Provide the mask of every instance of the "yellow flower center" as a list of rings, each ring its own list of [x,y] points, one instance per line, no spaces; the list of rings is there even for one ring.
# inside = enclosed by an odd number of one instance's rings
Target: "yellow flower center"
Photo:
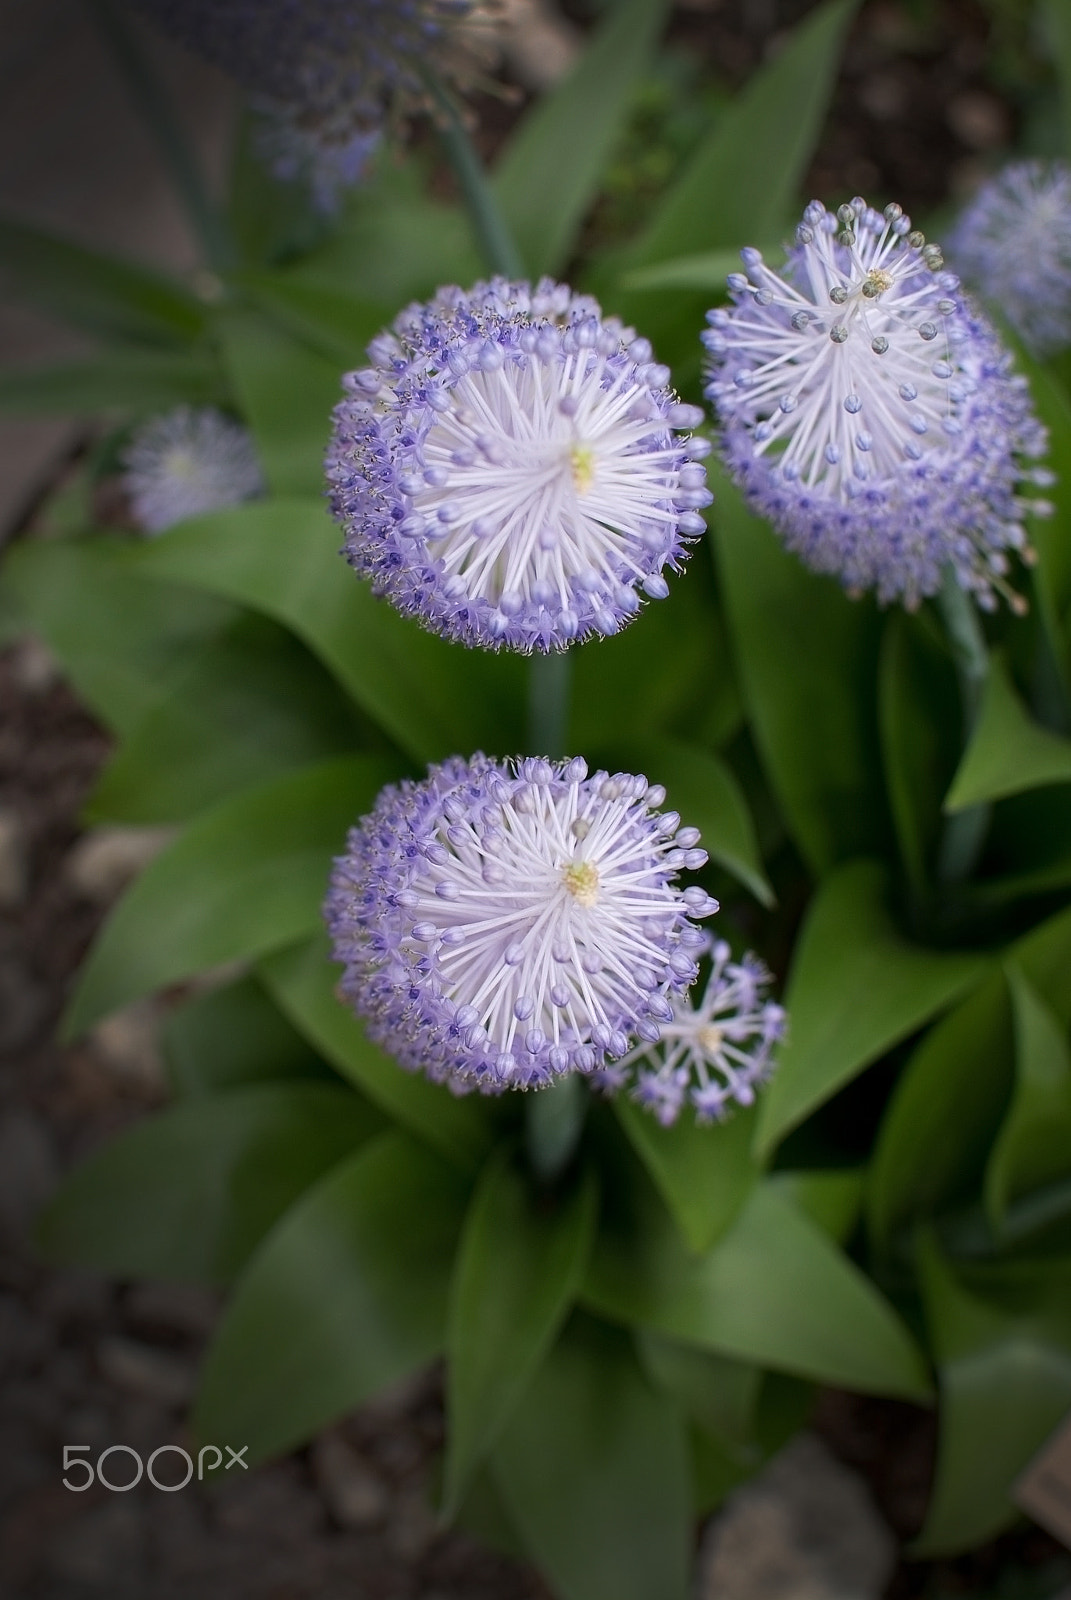
[[[598,871],[593,864],[587,861],[571,862],[564,868],[562,876],[566,888],[580,906],[587,908],[593,907],[597,900],[599,881]]]
[[[595,455],[591,447],[577,444],[573,446],[570,455],[570,461],[574,486],[578,494],[585,494],[592,488],[595,472]]]

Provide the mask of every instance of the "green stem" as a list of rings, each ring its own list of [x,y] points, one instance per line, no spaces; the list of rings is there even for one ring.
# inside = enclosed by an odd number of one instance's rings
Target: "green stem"
[[[566,1170],[578,1146],[590,1100],[587,1084],[579,1074],[569,1073],[549,1087],[530,1093],[526,1103],[525,1141],[529,1164],[538,1181],[549,1186]]]
[[[566,650],[544,654],[535,654],[530,658],[528,670],[528,748],[531,753],[553,759],[563,758],[567,753],[566,743],[568,732],[571,661]]]
[[[976,725],[989,669],[989,658],[984,636],[974,602],[957,581],[952,568],[946,568],[938,600],[957,671],[963,715],[964,749],[969,743]],[[946,885],[962,883],[970,876],[981,854],[992,813],[990,803],[981,803],[947,818],[938,854],[938,878]]]
[[[235,264],[235,251],[225,220],[209,194],[196,157],[168,94],[121,8],[111,0],[89,0],[98,26],[108,43],[138,111],[150,131],[200,243],[206,262],[214,271],[223,272]]]
[[[524,271],[520,255],[508,225],[500,209],[482,162],[467,132],[456,104],[439,79],[430,69],[424,68],[424,78],[438,114],[438,129],[442,143],[456,177],[488,271],[515,279],[523,277]]]

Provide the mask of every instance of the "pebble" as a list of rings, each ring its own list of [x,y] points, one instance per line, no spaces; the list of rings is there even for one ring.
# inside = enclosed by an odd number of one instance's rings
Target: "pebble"
[[[196,1373],[191,1364],[175,1356],[134,1340],[119,1336],[110,1336],[100,1341],[97,1350],[97,1362],[101,1372],[110,1382],[126,1392],[170,1406],[184,1406],[192,1401],[196,1385]]]
[[[14,808],[0,806],[0,910],[15,910],[24,903],[29,885],[29,853],[25,830],[20,816]]]
[[[42,694],[52,687],[62,677],[62,671],[56,657],[40,638],[33,635],[26,635],[15,644],[12,660],[12,671],[16,686],[28,695],[34,696]]]
[[[401,1560],[411,1562],[420,1558],[438,1536],[440,1530],[435,1516],[422,1492],[414,1491],[399,1495],[393,1510],[387,1531],[390,1546]]]
[[[332,1517],[341,1527],[357,1529],[372,1527],[384,1520],[389,1506],[389,1489],[359,1453],[337,1434],[327,1433],[316,1439],[311,1452],[311,1464],[319,1491]]]
[[[213,1330],[219,1318],[219,1296],[199,1285],[161,1282],[148,1282],[133,1286],[126,1295],[123,1308],[126,1320],[135,1327],[160,1329],[197,1339],[207,1337]]]
[[[862,1477],[840,1463],[816,1434],[803,1433],[790,1442],[757,1477],[733,1494],[708,1526],[699,1556],[698,1600],[879,1600],[896,1562],[896,1545],[892,1533],[877,1512]]]
[[[68,853],[65,864],[65,873],[73,888],[85,898],[96,904],[105,905],[116,899],[127,886],[175,837],[177,831],[173,827],[105,826],[94,830],[82,836]]]
[[[15,1052],[28,1044],[45,1020],[49,1007],[49,997],[44,987],[28,967],[23,957],[15,950],[0,948],[0,1053]]]
[[[142,999],[105,1018],[95,1026],[89,1037],[93,1057],[120,1083],[136,1091],[153,1095],[165,1094],[168,1084],[166,1069],[159,1041],[160,1013],[157,1003],[151,999]]]
[[[29,1232],[36,1214],[51,1195],[58,1180],[58,1167],[51,1137],[46,1123],[32,1109],[20,1108],[7,1113],[0,1123],[0,1226],[16,1237],[23,1237]]]

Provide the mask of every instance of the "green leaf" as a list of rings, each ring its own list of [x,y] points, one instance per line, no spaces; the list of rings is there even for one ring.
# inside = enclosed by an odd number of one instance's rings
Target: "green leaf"
[[[494,1473],[511,1519],[532,1557],[563,1600],[686,1600],[692,1537],[689,1479],[685,1435],[673,1408],[651,1390],[638,1367],[627,1339],[616,1331],[578,1315],[541,1368],[494,1454]]]
[[[677,384],[698,376],[700,352],[697,335],[710,293],[680,289],[654,297],[646,290],[621,292],[616,283],[642,268],[693,254],[729,250],[779,237],[786,228],[822,125],[835,81],[842,41],[855,8],[855,0],[834,0],[815,9],[788,37],[772,61],[760,68],[720,115],[636,242],[604,265],[596,286],[627,321],[636,321],[664,359],[672,360]]]
[[[469,285],[481,276],[483,266],[467,216],[457,207],[427,198],[428,167],[411,159],[404,163],[383,161],[370,181],[350,196],[342,222],[306,262],[286,272],[287,282],[329,288],[394,308],[431,296],[443,284]]]
[[[197,820],[145,870],[112,911],[83,969],[64,1024],[68,1038],[78,1035],[98,1018],[136,998],[223,962],[253,958],[308,936],[319,926],[331,860],[344,844],[347,831],[361,813],[369,810],[381,786],[398,772],[396,766],[380,757],[352,757],[319,764],[258,786],[219,804]]]
[[[918,1400],[927,1398],[929,1388],[923,1362],[906,1329],[869,1279],[853,1265],[824,1232],[767,1181],[755,1187],[729,1232],[706,1255],[690,1255],[663,1210],[637,1186],[634,1200],[603,1224],[583,1298],[598,1312],[612,1319],[652,1328],[671,1337],[740,1359],[842,1387]]]
[[[213,596],[158,582],[131,566],[128,546],[117,540],[96,539],[73,542],[24,541],[6,556],[2,570],[3,586],[29,626],[42,637],[60,661],[79,696],[110,730],[127,737],[183,669],[189,654],[222,635],[236,615],[234,607]]]
[[[718,513],[714,543],[722,577],[734,654],[755,737],[768,776],[797,845],[812,871],[819,876],[840,860],[883,850],[888,833],[874,715],[879,629],[877,613],[868,602],[850,601],[830,578],[815,576],[784,550],[766,524],[748,512],[738,491],[720,471],[717,475]]]
[[[626,119],[635,89],[648,66],[668,10],[666,0],[624,0],[612,8],[573,70],[527,114],[513,134],[493,173],[494,190],[530,277],[559,272],[572,253],[581,224],[597,193],[609,158]]]
[[[728,248],[685,255],[625,273],[619,282],[623,291],[703,290],[711,294],[724,294],[728,274],[740,270],[740,248]],[[776,249],[767,249],[763,254],[774,254]]]
[[[717,604],[712,572],[698,551],[685,576],[671,580],[670,596],[646,606],[639,621],[609,639],[594,639],[571,650],[573,680],[569,747],[586,752],[641,735],[703,741],[716,747],[735,732],[743,719],[743,710],[729,655],[728,641]]]
[[[1071,1309],[1066,1304],[1067,1274],[1063,1273],[1064,1305],[1048,1309],[1041,1303],[1058,1281],[1046,1267],[1041,1296],[1013,1313],[964,1289],[954,1277],[929,1236],[920,1242],[919,1263],[927,1323],[938,1366],[941,1402],[936,1475],[924,1527],[910,1550],[913,1556],[931,1557],[955,1554],[989,1540],[1018,1519],[1009,1494],[1016,1477],[1071,1405]]]
[[[235,280],[249,298],[282,330],[320,354],[332,364],[336,373],[336,390],[340,391],[340,374],[360,364],[369,341],[393,319],[393,309],[366,301],[339,289],[302,281],[282,272],[246,272],[235,275]]]
[[[842,42],[855,9],[854,0],[834,0],[817,8],[786,40],[771,62],[759,70],[723,114],[662,202],[652,222],[629,252],[629,266],[669,260],[684,253],[738,247],[753,240],[777,237],[794,202],[822,126],[835,79]]]
[[[1064,1028],[1071,1026],[1071,985],[1067,981],[1067,974],[1071,967],[1071,907],[1061,911],[1018,940],[1010,948],[1010,954],[1023,974],[1047,1003]]]
[[[784,1000],[790,1022],[787,1040],[779,1049],[777,1070],[762,1099],[757,1137],[759,1150],[768,1153],[795,1126],[864,1068],[951,1003],[985,973],[988,959],[974,953],[943,953],[909,943],[897,930],[887,910],[888,874],[880,863],[861,861],[842,866],[825,881],[812,902],[798,940]]]
[[[1011,1017],[1006,984],[1001,973],[995,973],[928,1032],[907,1063],[883,1117],[870,1167],[867,1197],[868,1228],[879,1249],[888,1249],[897,1231],[952,1204],[965,1201],[977,1191],[992,1142],[1000,1126],[1012,1089],[1014,1062]]]
[[[1071,1053],[1064,1028],[1014,964],[1009,964],[1007,975],[1012,998],[1016,1041],[1016,1086],[1009,1110],[993,1147],[985,1178],[986,1209],[994,1230],[999,1236],[1008,1203],[1045,1186],[1071,1176]]]
[[[768,1180],[771,1186],[840,1245],[846,1245],[856,1230],[863,1204],[865,1188],[865,1170],[857,1168],[782,1170],[772,1173]]]
[[[245,1087],[176,1106],[123,1133],[77,1168],[47,1209],[38,1227],[38,1243],[52,1261],[77,1264],[121,1276],[178,1279],[227,1284],[275,1222],[318,1177],[378,1131],[382,1120],[357,1094],[317,1083]]]
[[[437,639],[372,595],[367,585],[353,576],[338,553],[340,534],[320,503],[305,499],[280,499],[189,520],[138,552],[142,571],[233,598],[286,624],[320,657],[355,701],[406,752],[421,762],[479,748],[512,752],[524,743],[517,710],[523,703],[523,660],[498,657]]]
[[[1059,77],[1064,129],[1065,157],[1071,161],[1071,18],[1061,0],[1045,0],[1043,7],[1044,24],[1049,37]]]
[[[663,1128],[653,1116],[620,1094],[613,1102],[614,1113],[670,1211],[691,1251],[707,1252],[732,1223],[757,1180],[760,1170],[751,1153],[756,1115],[754,1107],[740,1111],[722,1123],[702,1127],[687,1113],[669,1128]]]
[[[657,1386],[667,1391],[705,1432],[714,1436],[740,1464],[756,1464],[760,1454],[754,1442],[755,1416],[763,1375],[761,1367],[675,1341],[648,1328],[636,1333],[636,1346],[643,1368]]]
[[[752,819],[740,787],[727,765],[707,751],[665,738],[648,737],[631,740],[616,749],[629,770],[645,772],[667,789],[667,807],[680,813],[685,824],[700,828],[702,847],[764,906],[771,906],[774,895],[764,872]]]
[[[93,251],[10,218],[0,217],[0,264],[20,295],[89,333],[155,344],[184,344],[198,337],[206,327],[205,306],[176,282],[147,269]]]
[[[330,434],[333,408],[341,398],[341,363],[321,354],[262,315],[251,311],[229,310],[218,317],[218,329],[229,375],[255,439],[269,485],[275,495],[315,495],[324,488],[324,455]]]
[[[950,812],[1040,786],[1071,781],[1071,741],[1050,732],[1031,720],[1011,682],[1002,657],[993,656],[984,690],[977,723],[945,801],[945,810]]]
[[[130,349],[109,349],[88,358],[23,368],[9,368],[0,375],[0,414],[17,416],[86,415],[115,411],[137,415],[167,409],[183,403],[193,405],[227,404],[232,398],[225,373],[215,355],[202,352],[172,352]]]
[[[207,1356],[193,1423],[200,1440],[225,1439],[246,1443],[250,1462],[293,1448],[341,1414],[430,1362],[442,1350],[452,1257],[463,1218],[465,1186],[451,1166],[400,1134],[389,1132],[331,1172],[282,1219],[247,1266]]]
[[[1020,345],[1016,347],[1016,363],[1029,379],[1031,396],[1039,417],[1048,431],[1049,443],[1046,463],[1056,474],[1056,482],[1042,491],[1055,510],[1052,517],[1033,517],[1029,526],[1031,544],[1038,557],[1033,572],[1033,588],[1043,629],[1056,664],[1065,700],[1071,706],[1071,631],[1066,624],[1071,606],[1071,543],[1065,534],[1071,518],[1071,396],[1050,369],[1035,360]],[[1071,126],[1071,60],[1066,95],[1067,117]]]
[[[362,1025],[335,994],[339,970],[332,960],[327,936],[322,931],[311,940],[263,961],[258,970],[277,1005],[324,1057],[386,1113],[467,1172],[485,1157],[493,1139],[487,1104],[478,1097],[456,1098],[447,1089],[401,1069],[397,1063],[367,1039]]]
[[[309,1077],[334,1078],[329,1069],[281,1013],[254,977],[244,977],[236,982],[194,997],[169,1013],[160,1032],[170,1080],[175,1092],[183,1098],[192,1098],[263,1081]]]
[[[455,1513],[476,1468],[499,1438],[565,1321],[583,1279],[593,1239],[597,1207],[597,1186],[589,1172],[569,1195],[548,1200],[534,1194],[506,1151],[497,1153],[484,1170],[467,1215],[452,1282],[447,1341],[448,1444],[445,1473],[444,1515]]]
[[[885,623],[879,668],[879,712],[884,774],[901,857],[916,901],[925,894],[941,832],[941,802],[952,777],[960,741],[960,708],[957,682],[943,641],[933,635],[925,613],[912,616],[896,608]]]
[[[120,745],[98,782],[84,812],[88,820],[139,823],[182,822],[240,789],[337,754],[349,752],[361,743],[359,718],[330,675],[288,631],[262,617],[244,613],[226,632],[190,653],[189,659]]]

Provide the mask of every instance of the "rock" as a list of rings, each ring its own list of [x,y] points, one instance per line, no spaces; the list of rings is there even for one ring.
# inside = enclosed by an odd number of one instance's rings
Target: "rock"
[[[538,92],[547,90],[570,70],[581,52],[582,36],[550,0],[504,0],[500,23],[502,46],[510,67],[517,80],[527,89]]]
[[[896,1548],[892,1534],[875,1509],[863,1479],[835,1459],[819,1437],[805,1432],[792,1441],[758,1477],[733,1494],[708,1527],[699,1556],[698,1600],[878,1600],[895,1564]]]
[[[136,1091],[160,1096],[167,1090],[167,1076],[159,1040],[160,1012],[152,998],[138,1001],[98,1023],[89,1036],[93,1055],[119,1082]]]
[[[211,1291],[192,1284],[152,1282],[135,1285],[127,1293],[123,1308],[127,1323],[142,1329],[160,1329],[198,1339],[206,1337],[212,1332],[219,1318],[219,1297]]]
[[[331,1515],[340,1526],[346,1528],[368,1528],[381,1522],[386,1515],[389,1504],[389,1489],[362,1456],[337,1434],[327,1433],[316,1439],[311,1452],[311,1464],[318,1488]]]
[[[54,1533],[48,1556],[48,1566],[54,1576],[77,1586],[81,1594],[83,1585],[93,1594],[107,1594],[110,1600],[119,1600],[145,1593],[146,1535],[143,1511],[139,1505],[116,1495],[103,1504],[90,1509]],[[134,1467],[129,1455],[109,1458],[105,1470],[114,1472],[117,1483],[122,1472],[132,1475]]]
[[[402,1494],[398,1499],[393,1510],[387,1532],[390,1546],[400,1559],[409,1562],[419,1559],[438,1536],[439,1530],[435,1516],[420,1490]]]
[[[12,660],[12,671],[16,686],[28,695],[40,695],[52,687],[62,676],[61,668],[55,657],[42,640],[33,635],[26,635],[15,644]]]
[[[39,1209],[51,1195],[58,1179],[58,1166],[47,1124],[29,1109],[17,1109],[7,1113],[0,1124],[0,1226],[16,1237],[26,1236]]]
[[[185,1406],[192,1400],[196,1385],[196,1373],[191,1365],[177,1357],[137,1341],[118,1336],[111,1336],[102,1340],[97,1348],[97,1363],[104,1376],[112,1383],[126,1392],[170,1406]]]
[[[9,807],[0,807],[0,909],[15,909],[25,901],[29,883],[29,852],[25,831],[20,817],[14,809]]]
[[[0,1053],[17,1051],[27,1045],[45,1020],[49,1007],[48,993],[26,964],[25,960],[18,952],[0,947]]]
[[[68,854],[65,865],[66,876],[76,891],[94,903],[104,905],[114,900],[175,836],[176,829],[169,827],[108,826],[99,828],[82,836]]]

